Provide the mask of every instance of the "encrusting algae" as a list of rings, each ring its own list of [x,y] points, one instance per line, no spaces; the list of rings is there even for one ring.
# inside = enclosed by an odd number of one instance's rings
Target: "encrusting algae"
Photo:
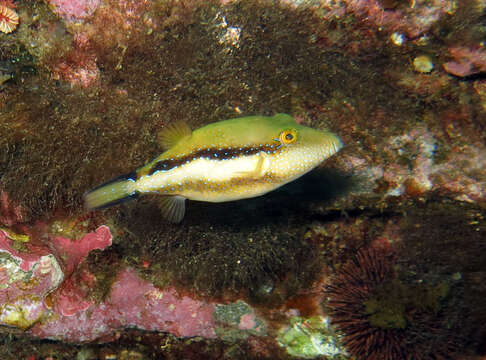
[[[180,222],[184,216],[186,199],[210,202],[223,202],[260,196],[296,179],[314,168],[324,160],[338,151],[343,146],[337,136],[331,132],[312,129],[298,124],[290,115],[278,114],[272,117],[256,116],[246,117],[217,122],[203,127],[192,132],[187,125],[179,123],[167,127],[162,137],[166,151],[151,162],[136,171],[113,180],[85,194],[86,207],[90,209],[105,208],[145,193],[157,193],[165,196],[163,200],[162,212],[167,219],[174,222]]]

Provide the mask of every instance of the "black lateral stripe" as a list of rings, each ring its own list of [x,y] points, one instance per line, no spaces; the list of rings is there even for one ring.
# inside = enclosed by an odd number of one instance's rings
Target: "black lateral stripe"
[[[167,171],[196,159],[203,158],[218,160],[224,160],[246,155],[253,155],[262,151],[269,152],[273,152],[277,150],[277,145],[275,144],[269,145],[268,143],[264,145],[242,147],[220,148],[207,148],[198,150],[181,158],[167,159],[157,162],[149,171],[148,175],[151,175],[158,171]]]

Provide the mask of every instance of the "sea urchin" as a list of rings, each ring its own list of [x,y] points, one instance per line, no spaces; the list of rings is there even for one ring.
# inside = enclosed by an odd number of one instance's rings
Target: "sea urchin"
[[[454,348],[451,331],[445,325],[442,303],[449,291],[448,285],[441,283],[434,285],[410,284],[400,281],[394,268],[396,256],[388,250],[374,247],[358,251],[355,259],[345,264],[331,284],[324,289],[328,300],[327,306],[330,312],[332,323],[342,330],[344,343],[348,351],[358,359],[377,360],[427,360],[450,359]]]

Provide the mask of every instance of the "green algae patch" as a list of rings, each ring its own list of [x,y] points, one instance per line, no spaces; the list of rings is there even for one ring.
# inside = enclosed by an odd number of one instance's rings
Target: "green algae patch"
[[[441,283],[435,286],[429,286],[421,284],[415,285],[405,284],[394,278],[392,281],[384,284],[377,288],[374,295],[364,303],[365,308],[363,313],[368,316],[371,326],[378,327],[384,329],[406,329],[409,323],[414,321],[411,315],[417,311],[422,312],[429,312],[435,315],[440,309],[440,302],[448,293],[449,287],[446,283]]]
[[[289,326],[282,328],[279,332],[277,340],[283,348],[284,347],[288,354],[295,357],[310,359],[325,355],[327,359],[339,360],[348,358],[344,347],[340,344],[339,335],[335,333],[327,318],[320,316],[314,316],[309,318],[295,317],[290,320]]]

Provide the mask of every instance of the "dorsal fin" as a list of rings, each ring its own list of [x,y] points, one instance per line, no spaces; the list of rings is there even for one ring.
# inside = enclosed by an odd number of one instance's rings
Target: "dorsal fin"
[[[158,141],[165,151],[171,148],[175,145],[182,139],[191,135],[192,133],[191,129],[185,122],[181,121],[177,121],[169,124],[162,130],[158,133]]]

